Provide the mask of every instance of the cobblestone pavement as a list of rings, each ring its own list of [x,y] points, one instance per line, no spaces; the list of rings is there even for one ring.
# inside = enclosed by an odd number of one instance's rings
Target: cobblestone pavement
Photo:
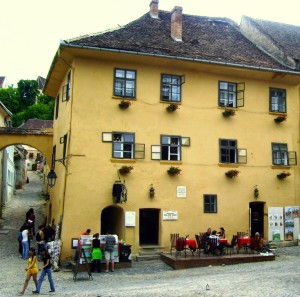
[[[256,263],[196,268],[180,270],[174,270],[159,260],[143,262],[133,262],[131,268],[117,270],[113,273],[93,273],[93,280],[89,280],[87,273],[79,273],[77,281],[73,282],[73,275],[71,271],[63,267],[60,272],[54,272],[53,276],[56,288],[55,296],[92,296],[96,297],[133,296],[145,297],[158,296],[213,296],[217,297],[222,296],[285,297],[300,296],[300,246],[278,249],[278,256],[275,261],[260,262]],[[0,235],[0,296],[16,296],[24,283],[26,262],[18,257],[17,232],[24,220],[26,211],[32,206],[35,210],[38,222],[42,222],[45,202],[40,196],[42,190],[40,181],[38,176],[32,173],[30,177],[30,183],[16,193],[4,209],[4,219],[0,223],[4,226]],[[49,284],[47,278],[42,287],[40,295],[49,295]],[[24,296],[32,295],[31,291],[35,289],[32,280]],[[205,289],[208,283],[209,290]]]

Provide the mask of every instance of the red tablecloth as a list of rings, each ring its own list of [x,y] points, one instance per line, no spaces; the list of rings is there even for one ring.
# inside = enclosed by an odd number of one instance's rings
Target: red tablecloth
[[[187,239],[186,242],[186,247],[187,245],[190,249],[195,250],[197,249],[196,241],[191,239]]]
[[[249,237],[240,237],[239,239],[238,237],[237,244],[239,248],[243,248],[241,247],[245,244],[250,245],[251,243],[251,238]]]
[[[220,238],[219,241],[220,244],[227,244],[228,240],[227,242],[227,239]]]

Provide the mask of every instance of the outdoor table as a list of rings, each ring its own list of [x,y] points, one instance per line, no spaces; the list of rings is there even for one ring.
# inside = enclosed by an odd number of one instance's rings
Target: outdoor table
[[[196,241],[191,239],[186,239],[186,246],[190,247],[188,248],[194,251],[197,249]]]
[[[219,241],[220,244],[224,244],[224,245],[228,243],[227,239],[223,238],[220,238]]]
[[[241,237],[237,239],[237,244],[239,249],[240,249],[244,246],[243,245],[247,244],[245,245],[250,245],[251,243],[251,238],[249,237]]]

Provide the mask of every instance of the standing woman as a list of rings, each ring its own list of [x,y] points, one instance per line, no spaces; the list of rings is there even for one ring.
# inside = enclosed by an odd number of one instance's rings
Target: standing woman
[[[101,272],[101,268],[102,252],[100,246],[99,233],[96,233],[92,242],[92,266],[91,271],[94,272],[95,270],[95,265],[97,268],[97,272],[99,273]]]
[[[25,291],[32,276],[34,282],[36,287],[37,287],[37,275],[38,271],[37,264],[37,259],[35,251],[36,250],[32,247],[29,251],[28,266],[25,270],[26,272],[26,277],[24,285],[22,289],[19,293],[19,295],[23,295]]]
[[[28,259],[29,253],[29,236],[31,235],[30,230],[30,228],[27,224],[22,232],[22,255],[23,259]]]
[[[50,260],[50,256],[48,252],[45,248],[42,248],[41,252],[42,258],[44,265],[41,270],[42,270],[41,274],[39,278],[37,286],[35,291],[32,291],[32,293],[39,294],[42,283],[46,274],[48,275],[48,279],[50,284],[50,289],[49,293],[55,292],[55,289],[52,277],[51,265]]]

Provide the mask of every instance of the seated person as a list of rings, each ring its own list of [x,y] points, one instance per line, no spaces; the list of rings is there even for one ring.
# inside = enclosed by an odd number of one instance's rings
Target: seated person
[[[209,237],[211,234],[211,228],[209,228],[208,227],[207,232],[205,232],[202,238],[202,242],[204,243],[204,251],[206,254],[209,250]]]
[[[225,239],[225,229],[222,227],[220,227],[218,234],[219,238],[224,239]]]
[[[254,249],[259,250],[260,250],[260,251],[265,249],[268,250],[269,248],[269,243],[265,243],[259,232],[257,232],[255,233],[254,242]]]
[[[222,251],[223,253],[224,245],[220,245],[219,240],[219,236],[218,238],[217,233],[214,229],[209,237],[209,251],[213,252],[217,254],[220,254]]]

